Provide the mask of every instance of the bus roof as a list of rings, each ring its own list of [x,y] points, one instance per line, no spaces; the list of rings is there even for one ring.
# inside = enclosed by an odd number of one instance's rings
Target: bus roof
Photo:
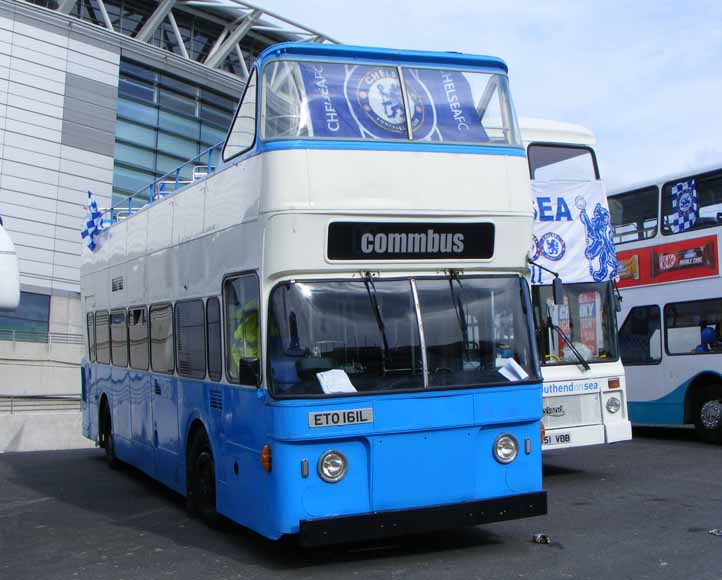
[[[522,139],[525,146],[532,142],[565,143],[579,145],[592,146],[596,146],[596,139],[594,133],[589,129],[580,125],[536,118],[521,117],[519,120],[519,125],[522,135]]]
[[[637,190],[656,185],[662,185],[668,182],[673,181],[686,176],[695,176],[718,171],[722,168],[722,163],[718,162],[717,163],[694,167],[682,171],[668,172],[656,178],[651,179],[637,180],[622,187],[615,187],[607,196],[612,196]]]
[[[356,59],[390,61],[401,63],[417,63],[421,62],[430,64],[495,68],[504,73],[508,72],[508,67],[502,59],[493,56],[473,55],[456,52],[448,52],[404,50],[359,46],[323,44],[314,44],[302,42],[287,42],[273,45],[265,49],[259,56],[257,61],[262,66],[265,61],[282,56],[301,56],[317,58],[351,60]]]

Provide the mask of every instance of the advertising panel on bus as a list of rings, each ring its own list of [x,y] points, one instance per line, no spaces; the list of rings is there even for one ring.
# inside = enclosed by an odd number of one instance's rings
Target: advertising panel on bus
[[[688,239],[627,250],[622,250],[617,253],[619,264],[619,287],[622,288],[697,279],[719,275],[717,236],[712,235],[692,239]]]

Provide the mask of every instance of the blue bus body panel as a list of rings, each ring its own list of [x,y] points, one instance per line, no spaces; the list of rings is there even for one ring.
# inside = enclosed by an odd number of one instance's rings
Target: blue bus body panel
[[[84,363],[87,378],[86,435],[96,439],[99,404],[103,394],[110,400],[117,455],[180,493],[185,493],[185,452],[192,423],[199,420],[207,431],[216,461],[217,511],[271,539],[299,531],[300,521],[389,510],[433,506],[541,491],[541,384],[330,399],[274,400],[264,390],[182,378]],[[309,412],[373,408],[374,423],[316,428],[309,427]],[[348,460],[348,473],[339,483],[328,484],[317,473],[318,458],[330,448],[342,452]],[[507,466],[498,463],[492,453],[493,441],[502,433],[514,434],[521,450],[518,459]],[[259,457],[264,444],[271,446],[272,472],[264,472]],[[302,460],[308,461],[308,477],[302,477]],[[530,455],[524,452],[527,437],[532,445]]]

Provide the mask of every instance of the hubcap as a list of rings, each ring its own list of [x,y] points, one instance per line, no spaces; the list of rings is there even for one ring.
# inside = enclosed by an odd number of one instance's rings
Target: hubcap
[[[722,428],[722,402],[718,400],[712,400],[705,402],[701,409],[701,421],[706,430],[716,430]]]

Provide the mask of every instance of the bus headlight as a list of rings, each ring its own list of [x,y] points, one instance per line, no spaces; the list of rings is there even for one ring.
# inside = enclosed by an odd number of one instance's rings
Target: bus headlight
[[[502,434],[496,438],[493,444],[493,453],[496,460],[503,464],[507,464],[513,462],[518,455],[518,451],[519,449],[517,440],[511,434]]]
[[[610,397],[606,403],[606,408],[608,412],[613,414],[618,412],[621,407],[621,402],[619,398],[615,397]]]
[[[317,469],[319,475],[321,479],[329,483],[335,483],[341,480],[346,474],[348,466],[347,461],[344,455],[338,451],[328,450],[320,458],[318,462]]]

